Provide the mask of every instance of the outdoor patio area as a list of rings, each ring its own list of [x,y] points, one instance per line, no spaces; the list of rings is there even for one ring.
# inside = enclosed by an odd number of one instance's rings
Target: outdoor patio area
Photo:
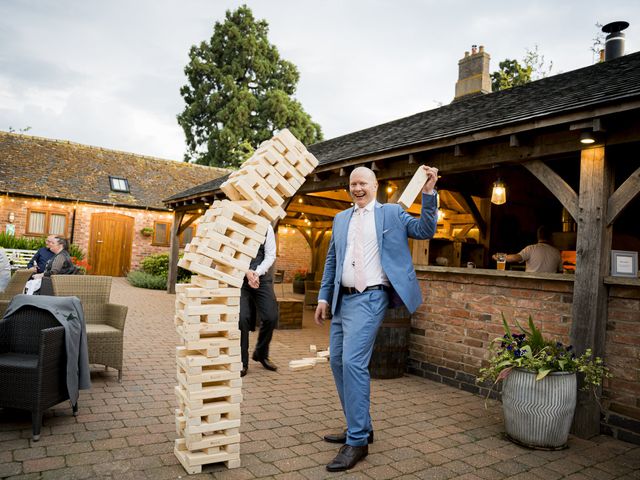
[[[312,320],[313,311],[306,307],[302,329],[276,330],[271,345],[271,358],[279,367],[278,372],[269,372],[253,361],[243,382],[241,468],[229,470],[223,465],[207,465],[201,474],[188,476],[172,452],[175,434],[175,347],[179,341],[173,325],[174,294],[131,287],[124,278],[114,278],[111,302],[129,305],[125,334],[125,364],[122,384],[117,383],[117,371],[92,367],[92,390],[81,392],[78,417],[73,417],[68,402],[46,412],[40,442],[31,441],[31,415],[0,410],[0,478],[47,479],[115,478],[120,479],[170,479],[183,478],[250,479],[254,478],[287,479],[355,478],[372,479],[547,479],[569,478],[576,480],[640,479],[640,446],[600,436],[587,440],[571,437],[568,449],[558,452],[530,450],[515,445],[503,437],[500,405],[472,394],[414,376],[372,382],[372,412],[376,441],[369,447],[369,456],[348,473],[328,473],[324,467],[336,454],[337,446],[323,442],[322,434],[344,428],[344,421],[328,364],[318,364],[312,370],[290,371],[287,362],[309,356],[309,344],[326,349],[329,326],[317,327]]]

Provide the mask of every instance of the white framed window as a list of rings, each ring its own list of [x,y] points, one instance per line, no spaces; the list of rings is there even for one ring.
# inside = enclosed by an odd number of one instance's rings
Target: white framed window
[[[36,210],[28,209],[27,216],[26,234],[34,236],[44,236],[53,235],[66,236],[68,221],[68,214],[63,212],[40,210]]]

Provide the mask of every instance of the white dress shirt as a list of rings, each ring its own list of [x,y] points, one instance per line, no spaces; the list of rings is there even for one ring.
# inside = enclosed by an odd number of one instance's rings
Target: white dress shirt
[[[341,282],[342,286],[351,287],[355,287],[355,263],[354,259],[355,223],[357,215],[363,210],[362,227],[362,232],[363,238],[359,240],[362,244],[364,259],[364,269],[368,287],[381,284],[389,285],[389,282],[382,268],[377,240],[374,209],[375,205],[375,199],[361,209],[354,205],[354,211],[349,224],[346,249]]]
[[[270,224],[266,233],[266,237],[264,247],[264,258],[262,262],[256,267],[255,272],[260,276],[264,275],[270,268],[273,264],[275,260],[276,256],[276,245],[274,231]]]

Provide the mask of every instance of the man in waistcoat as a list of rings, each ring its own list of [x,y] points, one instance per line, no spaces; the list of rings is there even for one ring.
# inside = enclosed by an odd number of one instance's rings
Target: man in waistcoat
[[[260,319],[260,329],[257,341],[252,357],[254,361],[260,362],[265,369],[276,372],[277,366],[269,359],[269,347],[278,318],[278,306],[273,287],[273,279],[270,269],[276,258],[276,247],[274,230],[269,225],[265,241],[260,247],[256,256],[250,263],[250,269],[246,274],[241,291],[239,327],[241,334],[241,351],[242,365],[241,376],[245,376],[248,368],[249,331],[255,331],[257,315]]]

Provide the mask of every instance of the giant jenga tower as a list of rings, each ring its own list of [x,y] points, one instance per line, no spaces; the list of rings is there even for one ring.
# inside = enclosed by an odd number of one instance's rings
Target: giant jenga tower
[[[189,474],[200,473],[203,465],[224,462],[228,468],[240,467],[240,406],[242,395],[239,318],[241,287],[250,263],[265,240],[268,224],[287,215],[282,207],[286,198],[293,196],[319,162],[286,128],[259,147],[251,158],[220,187],[229,200],[215,201],[205,214],[191,243],[187,245],[179,265],[194,273],[190,284],[177,285],[175,326],[182,341],[176,352],[178,384],[175,388],[178,404],[176,411],[176,427],[179,438],[175,441],[174,453]]]

